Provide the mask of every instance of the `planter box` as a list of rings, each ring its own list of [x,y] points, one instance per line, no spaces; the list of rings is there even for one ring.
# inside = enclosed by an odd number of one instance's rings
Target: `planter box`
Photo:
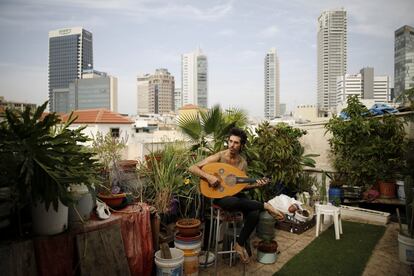
[[[341,218],[345,220],[351,220],[365,222],[371,224],[382,225],[386,225],[390,220],[390,213],[389,213],[356,207],[353,207],[349,206],[341,205]]]
[[[295,223],[291,221],[277,221],[276,226],[276,228],[282,230],[297,234],[300,234],[306,231],[314,226],[316,222],[315,215],[311,220],[307,222]]]

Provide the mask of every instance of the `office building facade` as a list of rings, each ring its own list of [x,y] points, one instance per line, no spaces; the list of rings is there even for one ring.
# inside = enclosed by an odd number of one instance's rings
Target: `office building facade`
[[[394,58],[394,93],[396,99],[406,90],[414,87],[414,28],[410,26],[406,25],[395,31]]]
[[[337,100],[337,77],[346,75],[347,69],[347,12],[343,9],[330,11],[325,11],[318,17],[317,48],[317,105],[320,110],[329,111],[336,108]]]
[[[138,76],[137,81],[138,106],[137,110],[138,114],[146,114],[150,113],[159,114],[165,114],[175,110],[174,106],[175,102],[174,96],[175,90],[175,80],[173,76],[169,73],[167,69],[162,68],[156,70],[154,74],[145,74]]]
[[[148,114],[149,112],[149,82],[150,74],[142,74],[137,77],[137,114]]]
[[[182,105],[193,104],[203,108],[207,108],[208,102],[208,65],[207,56],[202,53],[201,49],[197,49],[196,51],[182,55],[181,60],[181,77],[182,101]]]
[[[346,74],[337,78],[337,106],[344,106],[348,98],[353,95],[358,96],[358,98],[365,100],[373,100],[370,102],[377,103],[385,103],[390,101],[390,80],[389,76],[384,75],[376,76],[374,74],[374,69],[369,67],[360,70],[360,73],[356,74]]]
[[[84,70],[93,68],[93,48],[92,33],[80,27],[69,28],[54,30],[49,32],[49,66],[48,70],[49,78],[49,110],[52,112],[69,112],[70,108],[69,91],[69,84],[75,80],[81,78]]]
[[[174,111],[177,112],[183,106],[182,101],[182,89],[180,87],[176,87],[174,91]]]
[[[156,69],[155,74],[150,76],[148,84],[149,88],[149,113],[162,114],[168,113],[174,110],[174,97],[175,81],[173,76],[169,73],[167,69]]]
[[[264,114],[265,118],[270,120],[281,115],[280,108],[280,83],[279,66],[279,62],[275,47],[273,48],[266,54],[264,61],[264,108]]]
[[[104,108],[114,112],[118,112],[118,89],[117,78],[109,75],[106,73],[93,70],[84,70],[81,79],[74,80],[69,86],[69,95],[68,99],[69,105],[69,111],[75,110],[96,109]]]

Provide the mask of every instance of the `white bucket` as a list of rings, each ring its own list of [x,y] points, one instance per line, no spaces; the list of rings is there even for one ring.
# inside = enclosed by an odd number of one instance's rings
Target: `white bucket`
[[[31,210],[33,226],[33,230],[35,234],[42,235],[52,235],[60,233],[66,230],[68,225],[68,207],[66,206],[59,200],[58,203],[58,211],[55,211],[51,202],[48,210],[46,210],[44,202],[37,202],[32,204]]]
[[[155,254],[155,262],[157,266],[157,276],[164,276],[168,275],[175,276],[182,276],[183,274],[184,253],[182,250],[174,248],[170,248],[172,259],[165,259],[161,257],[161,252],[159,249]]]
[[[399,248],[399,258],[401,262],[411,265],[414,264],[414,239],[408,237],[400,234],[399,232],[398,234]]]
[[[401,200],[405,200],[404,182],[405,181],[399,180],[397,180],[396,182],[397,186],[397,190],[398,198]]]

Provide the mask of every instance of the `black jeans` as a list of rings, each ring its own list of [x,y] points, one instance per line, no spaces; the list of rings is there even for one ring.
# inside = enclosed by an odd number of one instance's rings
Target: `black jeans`
[[[245,247],[247,240],[254,229],[258,223],[259,217],[260,212],[264,210],[264,204],[258,201],[248,199],[244,194],[241,193],[234,196],[230,196],[219,199],[215,199],[213,202],[222,208],[223,210],[232,212],[239,211],[243,213],[244,219],[244,225],[237,240],[238,244]]]

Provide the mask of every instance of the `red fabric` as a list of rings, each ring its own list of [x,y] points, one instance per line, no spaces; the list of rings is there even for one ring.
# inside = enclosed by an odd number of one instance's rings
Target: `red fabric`
[[[37,266],[39,276],[40,275],[55,275],[70,276],[74,275],[73,271],[72,271],[75,266],[74,263],[75,247],[74,236],[67,234],[62,234],[54,236],[37,238],[34,239],[34,244]]]
[[[125,251],[131,274],[132,275],[151,275],[153,264],[153,248],[149,206],[145,204],[139,204],[135,205],[131,205],[123,209],[119,212],[113,212],[110,218],[106,220],[99,220],[93,215],[89,221],[79,229],[53,236],[37,238],[34,241],[36,258],[39,275],[59,275],[73,275],[78,263],[78,258],[76,248],[76,234],[94,231],[107,227],[116,223],[121,223],[121,232],[124,244]]]
[[[133,212],[131,213],[122,215],[121,229],[125,251],[127,257],[131,275],[151,275],[153,263],[153,250],[152,235],[149,209],[148,205],[141,204],[139,205],[131,205],[121,211],[128,212]]]

